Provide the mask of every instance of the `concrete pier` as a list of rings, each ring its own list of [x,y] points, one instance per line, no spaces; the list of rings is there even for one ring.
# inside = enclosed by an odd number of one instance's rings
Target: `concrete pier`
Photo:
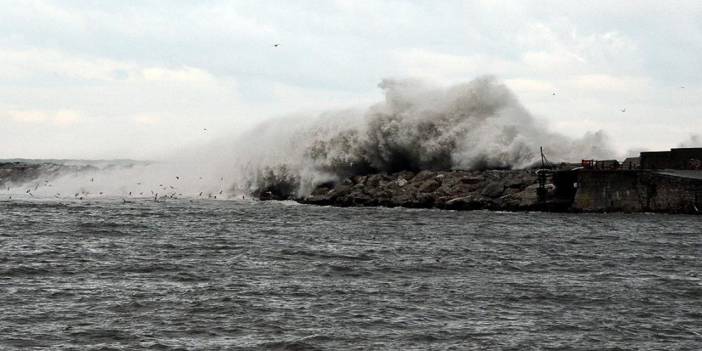
[[[702,171],[660,170],[614,170],[610,171],[582,170],[578,173],[577,189],[572,207],[575,211],[594,212],[654,212],[699,214],[702,209]]]

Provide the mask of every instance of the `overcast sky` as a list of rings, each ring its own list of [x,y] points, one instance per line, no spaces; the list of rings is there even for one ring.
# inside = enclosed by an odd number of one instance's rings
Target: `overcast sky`
[[[422,77],[441,85],[465,81],[487,74],[501,78],[537,118],[547,121],[553,130],[577,137],[589,130],[605,130],[619,150],[674,147],[702,129],[702,2],[698,1],[361,1],[357,0],[319,1],[0,1],[0,158],[154,158],[190,145],[236,134],[262,120],[302,112],[366,105],[383,98],[377,86],[382,78]]]

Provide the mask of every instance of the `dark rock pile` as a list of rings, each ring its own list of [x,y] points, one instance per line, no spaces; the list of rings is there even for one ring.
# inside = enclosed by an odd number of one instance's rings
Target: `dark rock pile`
[[[534,208],[537,203],[536,191],[537,179],[534,170],[448,171],[424,171],[416,173],[407,171],[390,174],[377,174],[348,178],[336,184],[321,184],[308,196],[294,200],[309,204],[339,206],[374,206],[453,209],[460,210],[488,209],[495,210],[526,210]]]

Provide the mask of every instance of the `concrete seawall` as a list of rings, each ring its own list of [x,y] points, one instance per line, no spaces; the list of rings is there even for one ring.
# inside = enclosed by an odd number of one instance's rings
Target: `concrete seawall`
[[[699,214],[702,209],[702,179],[695,174],[671,171],[665,172],[642,170],[593,171],[583,170],[578,173],[578,187],[572,207],[575,211],[594,212],[654,212]]]

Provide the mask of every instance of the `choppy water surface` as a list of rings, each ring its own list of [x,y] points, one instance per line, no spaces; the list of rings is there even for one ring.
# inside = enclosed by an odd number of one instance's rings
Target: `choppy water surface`
[[[275,203],[225,202],[138,202],[104,201],[94,202],[0,202],[0,349],[269,349],[292,350],[323,349],[623,349],[700,349],[702,338],[702,217],[658,215],[586,215],[531,213],[464,212],[370,208],[343,209]]]

